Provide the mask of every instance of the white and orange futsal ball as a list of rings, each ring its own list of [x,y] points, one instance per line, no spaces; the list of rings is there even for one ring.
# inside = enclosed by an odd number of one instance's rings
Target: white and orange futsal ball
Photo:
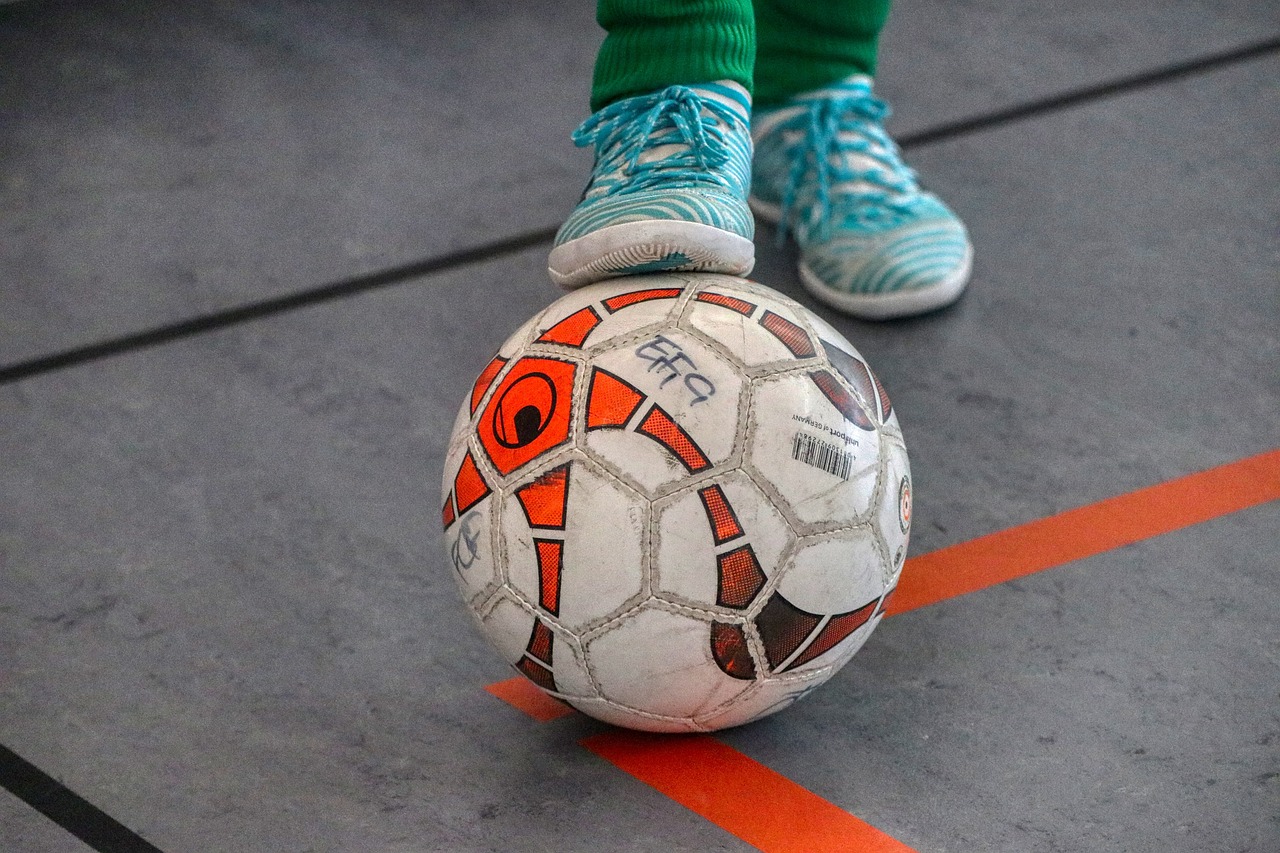
[[[888,396],[856,349],[833,328],[792,300],[758,284],[727,276],[691,273],[642,276],[599,283],[564,296],[519,329],[482,370],[458,416],[448,448],[443,480],[445,542],[464,600],[498,653],[539,687],[595,718],[631,728],[663,732],[717,730],[780,710],[827,680],[851,658],[878,624],[904,564],[910,527],[911,481],[904,440]]]

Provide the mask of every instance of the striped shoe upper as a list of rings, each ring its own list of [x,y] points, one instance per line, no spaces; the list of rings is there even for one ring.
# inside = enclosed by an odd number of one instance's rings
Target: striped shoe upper
[[[854,76],[832,87],[797,97],[779,109],[758,111],[755,120],[755,167],[753,197],[762,207],[771,209],[780,217],[779,238],[791,233],[800,245],[803,262],[827,287],[841,294],[882,294],[927,288],[967,270],[971,249],[965,227],[938,197],[920,189],[916,175],[903,161],[898,148],[882,127],[890,109],[872,95],[870,77]]]
[[[749,128],[750,100],[744,90],[732,83],[708,83],[693,87],[673,86],[654,93],[618,101],[594,113],[572,135],[578,147],[595,146],[595,168],[581,200],[559,231],[557,246],[611,225],[644,220],[677,220],[705,224],[750,239],[754,231],[754,221],[746,200],[751,177],[752,146]]]

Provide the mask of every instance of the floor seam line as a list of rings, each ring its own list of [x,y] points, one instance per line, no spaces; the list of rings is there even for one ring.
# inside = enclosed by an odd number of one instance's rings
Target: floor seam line
[[[99,853],[164,853],[160,849],[76,793],[59,781],[3,745],[0,745],[0,787],[12,794]]]
[[[21,361],[0,367],[0,385],[173,342],[198,335],[403,283],[407,281],[491,261],[553,241],[557,227],[545,227],[472,247],[256,302],[241,305]],[[900,136],[897,144],[905,150],[956,138],[1208,72],[1280,52],[1280,35],[1243,46],[1017,105]]]
[[[1110,81],[1048,96],[988,113],[903,135],[897,140],[902,149],[914,148],[971,134],[1153,87],[1179,79],[1219,70],[1239,63],[1262,58],[1280,51],[1280,36],[1274,36],[1267,39],[1230,50],[1204,56]]]
[[[553,239],[556,229],[540,229],[424,260],[413,262],[256,302],[249,303],[38,357],[0,368],[0,386],[42,374],[157,346],[208,332],[217,331],[257,320],[403,283],[407,281],[490,261],[540,245]]]

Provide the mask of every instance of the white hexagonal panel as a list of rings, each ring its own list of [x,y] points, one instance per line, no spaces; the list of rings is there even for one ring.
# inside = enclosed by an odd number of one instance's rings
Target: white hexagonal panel
[[[727,675],[712,657],[711,622],[651,602],[619,619],[587,642],[585,650],[588,665],[604,697],[625,707],[660,716],[690,718],[711,711],[745,691],[754,681]]]
[[[751,425],[748,438],[747,461],[753,471],[774,487],[801,521],[814,524],[851,523],[867,515],[874,497],[879,467],[880,439],[878,430],[844,385],[829,371],[806,372],[758,380],[754,390]]]
[[[792,605],[804,611],[822,616],[853,611],[880,597],[886,589],[886,570],[884,557],[872,532],[866,528],[860,527],[802,539],[782,575],[777,590]]]
[[[697,606],[747,610],[794,540],[789,526],[764,493],[741,471],[733,471],[673,496],[655,507],[656,527],[653,574],[655,592]]]
[[[508,489],[502,503],[501,524],[505,544],[508,582],[525,600],[559,624],[576,631],[610,615],[643,592],[645,563],[642,544],[647,525],[648,502],[583,459],[555,458],[547,468]]]

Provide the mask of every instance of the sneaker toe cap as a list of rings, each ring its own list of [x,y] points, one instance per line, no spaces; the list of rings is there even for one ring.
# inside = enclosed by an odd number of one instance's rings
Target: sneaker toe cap
[[[802,261],[824,285],[839,293],[863,295],[890,294],[926,290],[950,284],[959,275],[966,275],[973,251],[966,230],[958,220],[949,217],[931,219],[875,236],[845,236],[823,243],[806,246]]]

